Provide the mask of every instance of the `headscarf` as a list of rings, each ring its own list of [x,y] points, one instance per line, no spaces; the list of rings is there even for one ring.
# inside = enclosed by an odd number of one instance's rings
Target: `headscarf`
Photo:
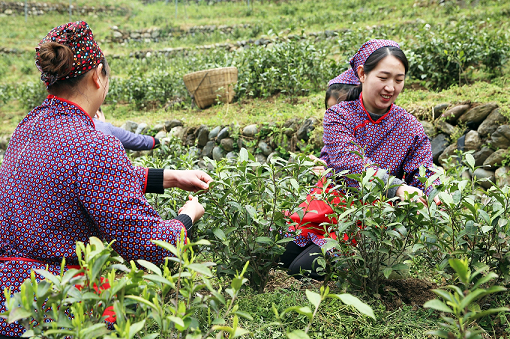
[[[360,84],[359,80],[356,75],[353,69],[349,67],[349,69],[339,75],[333,79],[329,81],[328,86],[328,87],[334,84],[339,84],[356,85],[356,86]]]
[[[350,60],[351,67],[356,77],[358,77],[357,70],[360,65],[364,65],[366,61],[370,56],[374,52],[379,49],[383,47],[395,47],[400,48],[399,45],[395,41],[389,40],[373,39],[375,40],[370,40],[364,43],[356,53]]]
[[[41,73],[41,80],[49,87],[59,80],[63,80],[79,76],[95,68],[104,59],[104,55],[94,39],[93,34],[88,24],[82,21],[68,23],[57,27],[53,29],[43,38],[35,49],[38,57],[41,45],[48,42],[54,42],[68,46],[72,50],[74,58],[73,66],[69,74],[63,76],[58,74],[52,74],[43,72],[37,60],[36,65]]]

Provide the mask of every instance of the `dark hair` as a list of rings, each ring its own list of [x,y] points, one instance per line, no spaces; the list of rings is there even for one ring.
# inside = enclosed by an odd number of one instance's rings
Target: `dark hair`
[[[354,87],[355,85],[348,84],[334,83],[327,88],[325,99],[325,108],[328,109],[328,102],[331,97],[335,99],[337,103],[344,100],[342,99],[346,96],[350,89]]]
[[[394,56],[396,58],[401,61],[405,69],[405,73],[407,74],[409,68],[409,64],[407,59],[404,53],[399,47],[389,46],[378,49],[370,55],[363,66],[365,74],[369,74],[373,69],[375,69],[381,60],[390,55]],[[350,90],[344,100],[349,101],[357,100],[362,92],[362,83]],[[357,70],[354,71],[357,72]]]
[[[54,42],[48,42],[40,45],[37,61],[43,73],[50,74],[59,78],[64,77],[70,73],[72,69],[74,61],[74,57],[72,49],[65,45]],[[79,76],[57,81],[47,88],[51,94],[57,94],[66,88],[72,88],[76,87],[86,73],[79,75]],[[109,76],[110,72],[109,66],[105,58],[103,58],[100,63],[103,65],[102,72],[103,76]]]

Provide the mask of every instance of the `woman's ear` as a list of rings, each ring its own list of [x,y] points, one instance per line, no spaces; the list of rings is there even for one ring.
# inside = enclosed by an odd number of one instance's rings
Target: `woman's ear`
[[[100,75],[102,71],[103,67],[103,65],[101,64],[99,64],[92,73],[92,79],[97,89],[101,88],[102,84],[102,81]]]
[[[365,71],[364,73],[364,68],[361,64],[360,66],[358,66],[357,70],[358,78],[359,78],[361,83],[364,83],[366,76]]]

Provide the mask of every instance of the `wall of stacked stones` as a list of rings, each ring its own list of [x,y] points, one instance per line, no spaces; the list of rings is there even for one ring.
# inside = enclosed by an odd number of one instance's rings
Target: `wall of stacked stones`
[[[27,14],[30,16],[34,16],[43,15],[47,13],[69,14],[70,5],[64,1],[61,3],[27,2]],[[71,5],[71,10],[73,15],[87,15],[101,13],[110,13],[118,15],[124,15],[130,11],[125,8],[119,8],[111,6],[75,6]],[[25,15],[25,1],[11,2],[0,1],[0,15]]]
[[[487,179],[499,185],[510,185],[510,154],[508,149],[510,145],[510,127],[508,119],[496,103],[479,104],[466,102],[457,104],[441,104],[434,107],[431,112],[416,114],[430,139],[434,163],[438,166],[445,166],[445,162],[451,157],[455,160],[456,150],[471,151],[475,160],[475,166],[480,167],[473,173],[465,173],[465,175],[474,176],[480,179]],[[323,147],[322,134],[322,122],[314,117],[302,120],[295,118],[280,124],[273,123],[265,124],[252,124],[245,126],[187,126],[180,120],[170,120],[153,126],[143,123],[127,122],[121,127],[134,133],[154,135],[164,143],[172,136],[181,140],[182,144],[190,147],[190,151],[200,158],[207,157],[218,161],[224,158],[235,158],[239,149],[244,147],[254,154],[259,162],[265,162],[273,156],[281,153],[318,151]],[[0,139],[0,149],[5,150],[9,139],[5,137]],[[133,152],[134,157],[152,153],[153,151]],[[490,188],[490,182],[485,182],[483,187]],[[204,160],[198,163],[205,166]]]
[[[475,165],[479,167],[474,173],[465,173],[465,175],[488,179],[494,183],[510,185],[510,177],[506,175],[510,170],[510,128],[507,117],[502,114],[502,108],[495,103],[479,104],[470,102],[457,104],[440,104],[433,108],[431,112],[418,116],[431,142],[434,163],[438,166],[444,166],[450,157],[456,157],[456,150],[471,151],[475,160]],[[182,122],[174,120],[153,127],[152,131],[161,139],[171,135],[181,139],[184,145],[192,147],[191,151],[202,157],[207,157],[217,160],[236,157],[236,150],[245,147],[255,154],[258,161],[265,161],[279,152],[295,152],[322,149],[322,122],[314,118],[309,118],[304,120],[292,119],[282,124],[249,125],[244,127],[224,126],[202,126],[186,127]],[[123,128],[139,133],[150,129],[146,124],[125,123]],[[489,182],[482,183],[487,188],[491,186]]]
[[[249,24],[240,24],[231,26],[223,25],[212,25],[196,26],[186,29],[182,29],[178,27],[157,28],[157,27],[134,30],[123,30],[116,26],[112,26],[110,36],[107,37],[107,41],[115,43],[143,42],[147,43],[165,41],[178,38],[184,36],[193,36],[196,34],[212,34],[216,32],[226,35],[232,35],[235,30],[250,29],[254,27]],[[298,35],[292,34],[287,30],[282,32],[281,36],[265,38],[240,40],[233,43],[219,43],[194,47],[192,49],[207,49],[220,48],[232,51],[241,48],[247,48],[253,45],[271,47],[273,43],[295,40],[311,39],[318,41],[336,37],[346,30],[328,30]],[[129,56],[144,57],[146,53],[170,55],[173,52],[180,52],[186,48],[164,48],[166,49],[139,51],[132,54]]]

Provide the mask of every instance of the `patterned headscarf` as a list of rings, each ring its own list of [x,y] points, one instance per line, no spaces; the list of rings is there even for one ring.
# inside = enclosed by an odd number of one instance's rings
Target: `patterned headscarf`
[[[79,76],[95,68],[104,59],[104,55],[94,39],[93,34],[88,24],[82,21],[68,23],[57,27],[53,29],[43,38],[35,49],[38,57],[41,45],[48,42],[55,42],[70,47],[74,56],[73,66],[69,74],[64,76],[57,74],[44,73],[36,59],[36,65],[41,73],[41,80],[49,87],[59,80],[63,80]]]
[[[398,44],[394,41],[390,40],[385,40],[376,39],[365,42],[356,53],[350,60],[351,67],[354,72],[355,76],[358,77],[357,70],[360,65],[364,65],[366,61],[370,56],[374,52],[379,49],[383,47],[395,47],[400,48]]]
[[[339,75],[333,79],[329,81],[328,86],[328,87],[334,84],[339,84],[356,85],[356,86],[360,84],[359,80],[356,75],[353,69],[349,67],[349,69]]]

